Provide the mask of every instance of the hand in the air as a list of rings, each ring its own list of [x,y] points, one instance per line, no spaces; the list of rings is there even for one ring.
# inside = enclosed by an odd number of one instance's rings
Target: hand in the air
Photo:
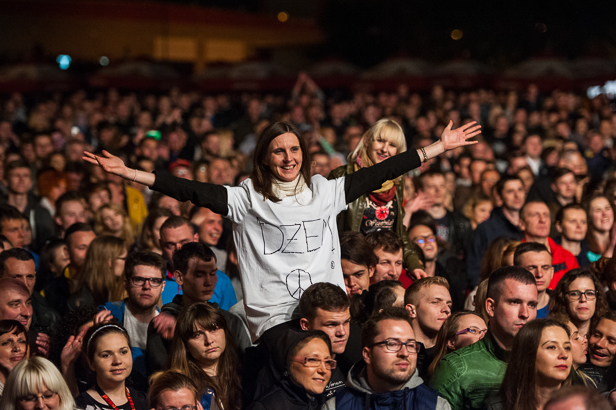
[[[454,130],[452,129],[453,123],[451,120],[441,135],[441,141],[445,151],[453,149],[462,146],[475,144],[479,141],[467,141],[471,138],[481,133],[481,125],[476,125],[474,121],[464,125]]]
[[[108,151],[104,150],[102,152],[103,156],[96,155],[90,152],[84,151],[83,160],[93,164],[101,166],[106,172],[117,175],[123,177],[127,175],[128,169],[125,165],[123,161],[119,158],[111,154]]]

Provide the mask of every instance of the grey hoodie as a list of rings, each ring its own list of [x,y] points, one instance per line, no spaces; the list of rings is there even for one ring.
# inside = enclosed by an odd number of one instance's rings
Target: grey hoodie
[[[345,388],[364,393],[366,397],[374,393],[368,384],[366,372],[366,364],[362,360],[353,365],[348,374]],[[408,388],[409,389],[413,389],[424,383],[423,380],[419,375],[417,369],[416,369],[409,381],[405,384],[401,390]],[[452,410],[447,400],[439,396],[437,400],[436,410]],[[327,401],[322,408],[322,410],[336,410],[336,397],[333,397]],[[363,408],[367,408],[365,402]]]

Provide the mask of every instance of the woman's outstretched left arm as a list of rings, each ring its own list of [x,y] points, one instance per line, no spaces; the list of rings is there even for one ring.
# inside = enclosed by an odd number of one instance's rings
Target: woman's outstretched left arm
[[[363,168],[345,177],[345,194],[346,202],[350,203],[365,194],[379,188],[383,182],[394,179],[420,166],[424,162],[441,154],[445,151],[468,145],[476,144],[478,141],[469,141],[469,139],[479,134],[481,126],[473,122],[464,125],[454,130],[452,128],[454,123],[450,122],[443,132],[440,140],[422,149],[410,150],[392,157],[380,163],[367,168]]]

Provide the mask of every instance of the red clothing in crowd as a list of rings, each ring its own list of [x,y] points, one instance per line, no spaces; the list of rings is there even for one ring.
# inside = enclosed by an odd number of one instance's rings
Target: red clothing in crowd
[[[554,273],[551,281],[548,287],[550,290],[554,290],[557,284],[565,273],[570,270],[576,268],[580,268],[576,258],[573,254],[554,242],[553,239],[548,237],[548,242],[552,257],[552,264],[554,269]],[[525,243],[525,240],[521,241]]]

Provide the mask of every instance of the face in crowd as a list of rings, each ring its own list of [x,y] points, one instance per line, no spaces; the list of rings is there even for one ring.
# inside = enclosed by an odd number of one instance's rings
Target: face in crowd
[[[343,273],[344,280],[347,293],[349,296],[362,293],[368,290],[372,276],[373,276],[376,268],[358,264],[346,259],[341,259],[341,266]]]
[[[378,259],[378,262],[376,266],[375,272],[370,281],[373,284],[383,280],[398,280],[402,272],[403,264],[403,250],[402,248],[395,252],[387,252],[382,248],[375,249],[374,252]]]

